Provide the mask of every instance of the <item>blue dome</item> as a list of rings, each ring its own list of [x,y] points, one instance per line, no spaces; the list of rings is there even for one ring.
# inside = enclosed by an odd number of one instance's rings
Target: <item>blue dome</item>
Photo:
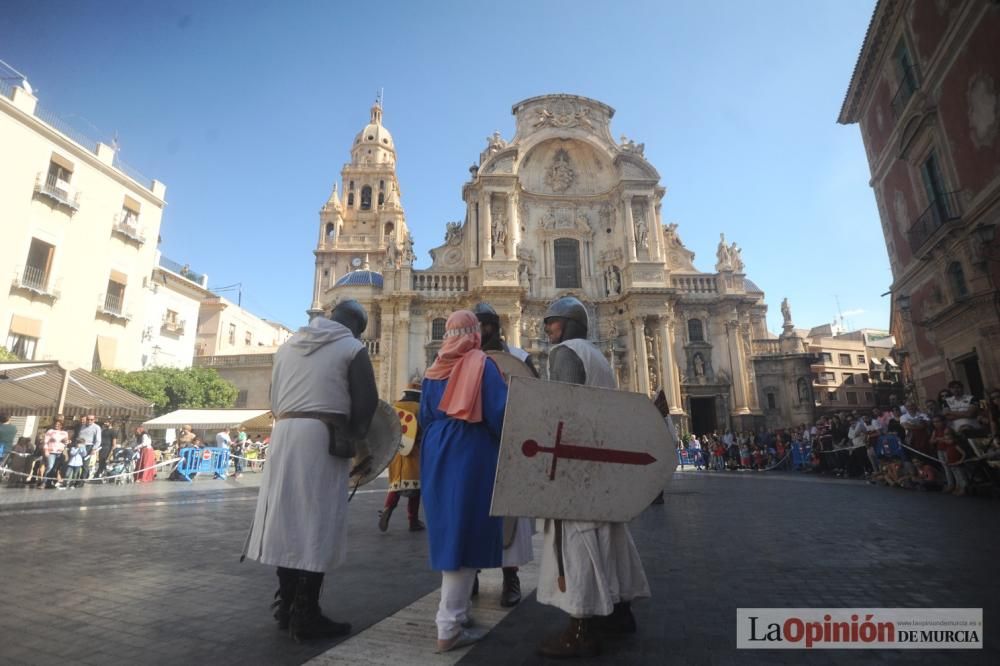
[[[365,270],[358,270],[347,273],[337,280],[334,287],[349,286],[373,286],[379,289],[383,289],[383,276],[377,272]]]
[[[749,279],[744,278],[744,285],[746,293],[764,293],[756,284]]]

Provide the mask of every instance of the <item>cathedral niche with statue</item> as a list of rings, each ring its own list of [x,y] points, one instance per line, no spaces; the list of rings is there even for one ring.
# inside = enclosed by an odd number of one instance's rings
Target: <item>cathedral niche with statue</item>
[[[614,109],[600,101],[572,95],[556,94],[527,99],[514,105],[515,132],[508,141],[498,131],[489,136],[460,193],[465,208],[461,219],[443,223],[443,242],[430,250],[431,267],[415,269],[414,242],[404,214],[393,139],[383,124],[381,103],[373,105],[369,123],[356,135],[338,183],[321,210],[311,313],[327,312],[342,298],[356,298],[368,308],[372,319],[364,338],[375,367],[381,395],[391,399],[428,366],[441,343],[445,320],[452,311],[486,300],[498,310],[507,341],[532,353],[541,369],[548,349],[541,318],[549,301],[570,294],[584,301],[591,316],[590,337],[613,364],[620,388],[652,395],[662,387],[680,426],[695,432],[751,427],[763,423],[753,361],[755,341],[773,338],[766,330],[764,294],[745,275],[740,248],[721,237],[713,273],[698,271],[675,223],[663,224],[660,208],[665,192],[656,169],[644,157],[644,144],[610,133]]]

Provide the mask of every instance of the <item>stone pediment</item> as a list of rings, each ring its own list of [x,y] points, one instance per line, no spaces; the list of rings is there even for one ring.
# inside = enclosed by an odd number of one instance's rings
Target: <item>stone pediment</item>
[[[512,113],[516,119],[516,131],[514,142],[522,142],[532,134],[554,130],[560,133],[581,133],[594,135],[607,145],[614,145],[610,132],[610,120],[614,113],[614,109],[599,101],[580,96],[564,94],[555,94],[529,98],[512,106]]]
[[[643,159],[633,154],[627,153],[619,154],[615,159],[615,164],[622,179],[635,180],[648,180],[659,181],[659,175],[655,169],[647,162]]]

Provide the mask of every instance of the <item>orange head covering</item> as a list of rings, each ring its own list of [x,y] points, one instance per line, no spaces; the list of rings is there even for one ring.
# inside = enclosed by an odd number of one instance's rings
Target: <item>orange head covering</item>
[[[459,310],[450,315],[446,323],[443,345],[434,363],[425,374],[428,379],[447,379],[448,383],[438,408],[450,417],[473,423],[482,422],[482,403],[481,392],[486,356],[480,349],[481,339],[479,320],[470,310]]]

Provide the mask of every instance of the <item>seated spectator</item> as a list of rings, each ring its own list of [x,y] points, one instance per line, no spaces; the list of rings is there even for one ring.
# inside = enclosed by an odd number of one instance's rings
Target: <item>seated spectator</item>
[[[930,417],[918,409],[916,401],[910,400],[907,404],[907,413],[901,416],[899,422],[906,435],[904,441],[912,448],[929,455],[933,455],[933,451],[930,446]]]

